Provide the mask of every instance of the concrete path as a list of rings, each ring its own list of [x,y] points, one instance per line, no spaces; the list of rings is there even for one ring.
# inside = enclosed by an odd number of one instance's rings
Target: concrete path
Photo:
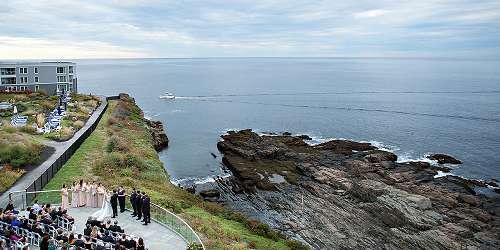
[[[126,211],[123,213],[119,213],[118,218],[110,220],[118,220],[118,225],[122,227],[126,234],[144,238],[145,247],[151,250],[178,250],[187,248],[187,244],[178,234],[166,227],[153,221],[152,223],[145,226],[139,221],[132,217],[130,211]],[[76,232],[82,234],[88,217],[98,210],[97,208],[72,208],[67,211],[68,213],[75,218]]]
[[[78,131],[75,134],[70,140],[63,142],[46,142],[55,149],[55,152],[44,162],[34,169],[25,174],[11,187],[3,193],[0,197],[0,207],[4,208],[8,202],[8,196],[9,192],[16,191],[20,191],[25,190],[47,170],[76,140],[96,122],[99,115],[103,112],[107,102],[105,97],[101,97],[101,104],[93,113],[84,126]],[[21,196],[13,196],[13,202],[16,207],[22,206],[23,201]]]

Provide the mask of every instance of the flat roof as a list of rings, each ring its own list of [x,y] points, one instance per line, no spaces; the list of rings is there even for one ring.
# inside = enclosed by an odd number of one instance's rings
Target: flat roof
[[[76,64],[76,63],[68,61],[23,61],[13,61],[11,62],[5,61],[1,62],[0,61],[0,66],[26,66],[51,66],[65,64]]]

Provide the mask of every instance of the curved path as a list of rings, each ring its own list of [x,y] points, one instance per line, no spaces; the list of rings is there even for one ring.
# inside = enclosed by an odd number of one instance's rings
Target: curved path
[[[70,140],[62,142],[47,141],[43,143],[54,148],[55,152],[47,159],[39,165],[32,170],[24,174],[16,183],[3,193],[0,197],[0,207],[5,207],[8,201],[8,196],[10,192],[14,191],[25,190],[47,170],[68,148],[72,146],[75,141],[82,136],[84,132],[88,130],[98,119],[101,113],[104,112],[107,102],[105,97],[101,97],[101,105],[95,110],[82,128],[76,132],[74,136]],[[13,199],[14,204],[16,207],[23,203],[22,198],[18,196],[14,196]]]
[[[144,238],[145,246],[150,250],[167,250],[171,249],[173,250],[186,249],[187,245],[183,238],[181,238],[178,234],[166,227],[152,220],[152,223],[146,226],[141,224],[143,223],[131,216],[131,211],[126,211],[123,213],[119,213],[118,217],[110,220],[118,220],[118,225],[122,227],[126,234]],[[68,213],[75,218],[76,232],[79,233],[83,233],[87,219],[93,213],[99,209],[95,208],[69,208]]]

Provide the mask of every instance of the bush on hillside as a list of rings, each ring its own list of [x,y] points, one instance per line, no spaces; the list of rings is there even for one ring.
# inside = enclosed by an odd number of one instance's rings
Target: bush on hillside
[[[20,145],[0,145],[0,163],[8,164],[16,168],[23,167],[23,166],[37,164],[40,159],[41,150],[42,150],[41,146],[36,145],[32,145],[28,147]]]

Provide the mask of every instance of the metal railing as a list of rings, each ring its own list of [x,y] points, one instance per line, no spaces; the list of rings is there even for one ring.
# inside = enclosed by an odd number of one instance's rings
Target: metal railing
[[[204,250],[206,248],[198,235],[187,222],[175,214],[156,204],[152,203],[150,204],[151,212],[151,219],[161,225],[172,230],[176,233],[188,243],[188,245],[194,243],[201,246]],[[61,190],[28,191],[14,191],[9,193],[9,199],[13,201],[19,201],[13,204],[15,208],[20,208],[24,209],[32,205],[34,201],[34,196],[39,202],[39,204],[44,203],[49,203],[52,205],[59,205],[61,201],[60,194]],[[128,201],[126,204],[128,210],[132,209]],[[72,200],[69,196],[68,200]],[[127,194],[127,201],[129,197]]]

